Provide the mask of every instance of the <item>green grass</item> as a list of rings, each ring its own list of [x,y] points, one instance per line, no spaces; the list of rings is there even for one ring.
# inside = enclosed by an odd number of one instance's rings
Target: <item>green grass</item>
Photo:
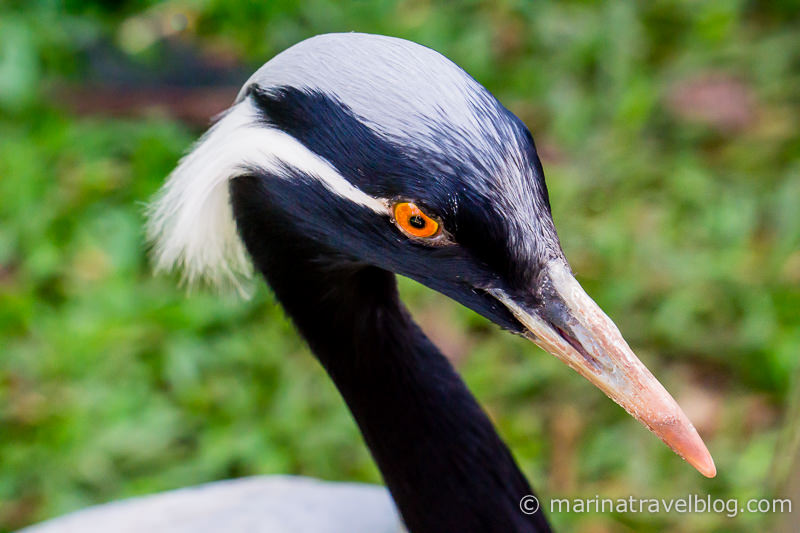
[[[617,323],[636,352],[684,406],[712,450],[720,475],[704,480],[614,404],[555,359],[440,296],[403,279],[402,290],[414,313],[432,325],[430,334],[456,361],[469,385],[492,416],[527,474],[545,497],[672,497],[695,493],[725,498],[770,497],[800,471],[787,472],[797,425],[797,379],[800,348],[800,66],[800,22],[797,2],[772,3],[768,10],[736,1],[627,3],[543,2],[355,2],[344,8],[332,2],[128,2],[113,11],[104,2],[10,2],[0,7],[0,531],[96,503],[240,475],[287,472],[339,480],[381,480],[338,394],[261,283],[250,301],[200,290],[187,295],[173,278],[152,276],[142,237],[143,206],[199,132],[156,113],[140,118],[85,117],[70,112],[52,88],[58,80],[81,81],[81,47],[102,35],[128,48],[142,42],[130,20],[176,11],[189,15],[184,37],[228,52],[254,67],[285,47],[318,32],[356,30],[392,34],[427,44],[456,60],[528,123],[542,153],[556,222],[566,254],[583,285]],[[564,531],[762,531],[787,517],[753,514],[561,514],[551,518]],[[738,124],[705,113],[707,108],[678,101],[689,81],[710,78],[734,92],[729,108],[750,111]],[[146,66],[157,59],[157,44],[128,53]]]

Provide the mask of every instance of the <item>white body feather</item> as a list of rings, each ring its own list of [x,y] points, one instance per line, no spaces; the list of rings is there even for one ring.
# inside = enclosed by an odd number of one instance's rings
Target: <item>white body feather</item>
[[[27,528],[17,533],[291,533],[399,533],[404,531],[392,500],[385,488],[367,484],[325,482],[302,477],[270,476],[224,481],[96,506]]]

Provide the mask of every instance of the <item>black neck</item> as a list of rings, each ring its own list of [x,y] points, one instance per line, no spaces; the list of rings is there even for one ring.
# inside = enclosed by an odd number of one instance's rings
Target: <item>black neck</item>
[[[415,533],[529,533],[549,530],[542,512],[527,516],[519,510],[520,498],[533,492],[488,418],[447,360],[417,327],[398,298],[394,274],[372,267],[341,263],[319,256],[317,251],[275,223],[273,218],[264,214],[265,199],[254,193],[255,178],[238,178],[231,187],[234,210],[239,231],[255,263],[313,351],[332,378],[354,416],[410,532]]]

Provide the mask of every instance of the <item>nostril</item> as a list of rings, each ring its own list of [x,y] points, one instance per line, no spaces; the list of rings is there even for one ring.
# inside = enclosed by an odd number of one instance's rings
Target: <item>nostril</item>
[[[564,329],[556,325],[552,325],[556,332],[569,344],[590,364],[597,370],[601,370],[601,366],[595,357],[588,353],[581,343],[579,342]]]

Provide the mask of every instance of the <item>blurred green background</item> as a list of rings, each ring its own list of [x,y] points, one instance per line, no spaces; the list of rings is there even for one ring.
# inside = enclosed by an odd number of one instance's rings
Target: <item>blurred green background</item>
[[[153,277],[143,241],[143,206],[215,113],[227,106],[251,71],[282,49],[316,33],[355,30],[399,36],[433,47],[463,66],[529,125],[540,149],[562,244],[580,281],[619,326],[634,350],[677,398],[708,444],[719,468],[717,479],[704,479],[592,386],[534,345],[507,334],[439,295],[403,279],[404,297],[434,339],[455,362],[538,490],[546,497],[680,497],[692,493],[722,498],[792,497],[800,513],[798,354],[800,339],[800,1],[781,2],[478,2],[379,1],[373,2],[208,0],[130,1],[29,0],[0,2],[0,530],[5,531],[92,504],[225,478],[255,474],[294,473],[334,480],[381,481],[344,404],[261,282],[250,301],[199,289],[187,294],[172,277]],[[550,516],[561,531],[747,531],[797,527],[788,514],[561,514]]]

